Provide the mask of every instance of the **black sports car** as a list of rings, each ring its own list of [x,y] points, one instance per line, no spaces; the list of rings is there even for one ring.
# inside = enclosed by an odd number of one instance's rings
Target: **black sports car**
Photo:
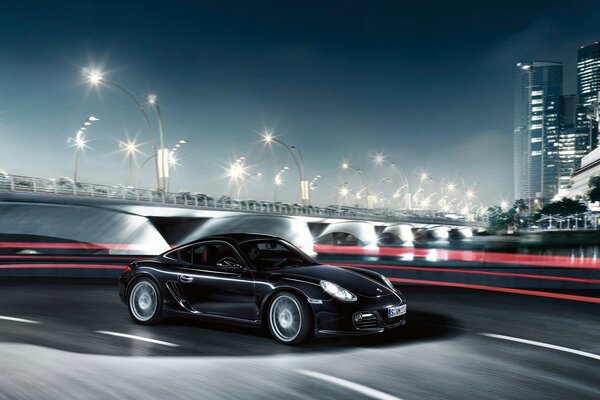
[[[273,236],[237,233],[209,237],[177,247],[151,259],[133,262],[120,276],[119,285],[120,297],[128,306],[130,314],[134,321],[141,324],[151,324],[159,322],[163,316],[187,316],[247,325],[268,326],[273,337],[282,343],[296,344],[314,335],[376,333],[405,324],[406,300],[387,278],[376,272],[357,268],[328,266],[320,264],[286,241]]]

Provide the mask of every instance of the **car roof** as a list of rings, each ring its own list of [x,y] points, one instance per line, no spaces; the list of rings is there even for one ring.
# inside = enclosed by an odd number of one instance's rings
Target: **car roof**
[[[254,233],[225,233],[223,234],[214,235],[203,237],[194,241],[190,243],[194,243],[209,240],[223,240],[240,243],[248,240],[261,239],[275,239],[284,240],[279,237],[271,235]]]

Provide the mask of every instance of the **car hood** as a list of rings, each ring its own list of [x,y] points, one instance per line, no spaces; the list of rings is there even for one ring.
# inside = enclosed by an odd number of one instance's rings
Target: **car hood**
[[[376,297],[393,293],[386,285],[369,278],[357,272],[334,266],[326,265],[310,265],[312,266],[290,267],[273,270],[271,276],[274,277],[298,279],[318,284],[322,280],[326,280],[336,284],[350,291],[358,296],[372,297]]]

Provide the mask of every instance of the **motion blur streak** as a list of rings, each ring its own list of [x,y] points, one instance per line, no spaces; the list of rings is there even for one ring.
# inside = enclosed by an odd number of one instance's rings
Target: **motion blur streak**
[[[410,255],[415,257],[426,258],[432,250],[437,251],[437,260],[451,261],[484,262],[489,263],[512,264],[554,266],[567,267],[600,269],[600,261],[595,258],[541,255],[510,253],[489,252],[465,250],[426,249],[418,248],[391,248],[381,247],[377,249],[369,249],[361,247],[349,246],[327,245],[314,245],[314,251],[318,253],[329,254],[363,255],[374,256],[380,256],[399,257]]]
[[[372,264],[342,263],[330,263],[330,265],[339,266],[351,266],[370,269],[385,269],[404,270],[421,271],[444,272],[453,273],[472,274],[483,275],[500,276],[524,278],[559,281],[574,282],[594,284],[600,284],[600,280],[596,279],[575,278],[534,274],[527,274],[503,272],[482,271],[463,269],[450,268],[428,267],[394,266],[390,265]]]
[[[440,281],[422,280],[390,277],[389,280],[393,282],[404,283],[409,283],[427,285],[442,286],[462,288],[491,291],[526,295],[561,299],[600,304],[600,298],[565,294],[532,290],[497,287],[481,285],[447,282]]]
[[[37,324],[40,322],[27,319],[20,318],[14,317],[4,316],[0,316],[0,320],[5,320],[15,322],[27,323],[32,324]]]
[[[108,255],[45,255],[47,254],[39,255],[26,255],[19,254],[15,255],[0,255],[0,259],[9,260],[24,260],[22,259],[31,260],[41,259],[64,260],[68,260],[73,259],[80,260],[84,259],[105,260],[122,260],[133,261],[137,259],[143,258],[147,258],[154,257],[151,255],[132,255],[128,256]]]
[[[86,249],[90,250],[95,249],[129,250],[142,250],[148,247],[140,244],[113,244],[91,243],[81,243],[75,242],[71,243],[51,242],[0,242],[0,248],[21,248],[26,249],[35,248],[58,249]]]
[[[0,269],[50,269],[54,268],[67,269],[107,269],[122,270],[127,266],[121,265],[97,264],[81,264],[69,263],[70,264],[55,263],[48,264],[34,263],[28,264],[22,263],[18,264],[6,264],[0,265]]]
[[[436,251],[436,259],[442,261],[483,262],[487,263],[556,266],[561,267],[581,268],[600,269],[600,261],[596,258],[568,256],[558,256],[492,252],[465,250],[429,249],[415,248],[391,248],[387,247],[369,248],[354,246],[324,245],[314,245],[315,253],[396,257],[409,256],[427,259],[432,250]],[[82,243],[38,242],[0,242],[0,248],[31,249],[70,249],[93,250],[143,250],[147,247],[142,244]]]
[[[600,355],[595,354],[578,350],[550,344],[541,342],[534,341],[518,338],[507,336],[488,333],[483,333],[480,335],[484,336],[498,339],[516,342],[546,348],[569,353],[598,360],[600,360]]]
[[[133,335],[115,332],[107,331],[95,331],[98,333],[112,336],[125,338],[134,340],[138,340],[151,343],[162,345],[170,347],[178,347],[179,345],[172,343],[154,339],[150,338]]]
[[[357,392],[374,399],[381,400],[401,400],[400,398],[390,395],[368,387],[346,380],[332,376],[312,371],[304,370],[297,370],[301,374],[325,381],[341,386]]]

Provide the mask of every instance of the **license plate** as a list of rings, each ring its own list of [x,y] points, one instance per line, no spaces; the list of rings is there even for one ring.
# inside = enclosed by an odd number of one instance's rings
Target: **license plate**
[[[407,305],[405,303],[404,305],[388,308],[388,318],[391,318],[399,316],[406,314]]]

